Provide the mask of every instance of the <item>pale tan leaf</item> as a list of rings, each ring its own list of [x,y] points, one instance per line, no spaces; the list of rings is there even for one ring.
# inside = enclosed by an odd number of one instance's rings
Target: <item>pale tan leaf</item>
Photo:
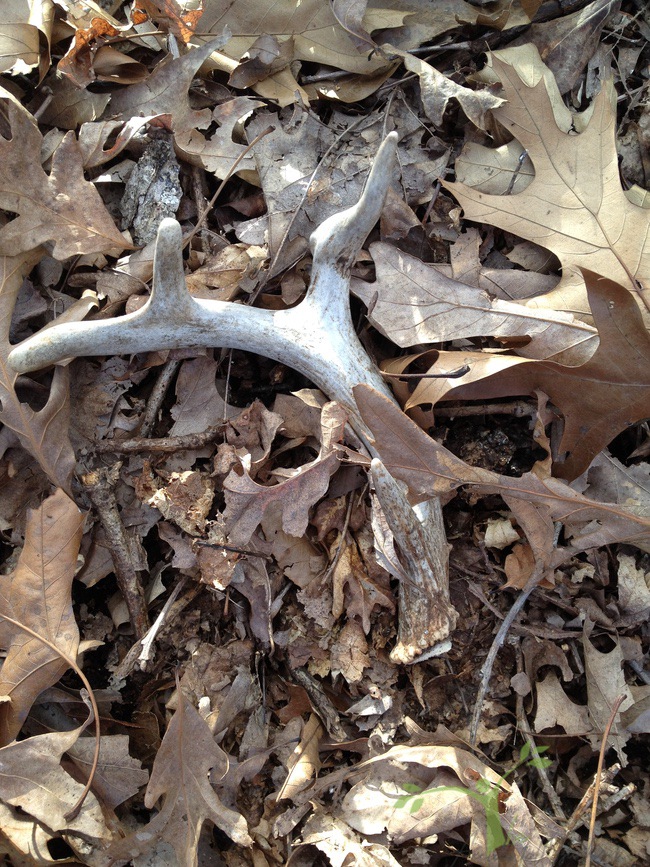
[[[554,671],[550,671],[543,680],[538,681],[535,685],[537,707],[534,722],[534,728],[537,734],[547,729],[552,729],[557,725],[561,726],[567,735],[583,737],[593,731],[593,723],[590,718],[587,706],[577,704],[568,697]]]
[[[362,626],[354,620],[348,619],[338,636],[337,640],[331,645],[331,655],[332,677],[335,678],[340,672],[348,683],[357,683],[362,680],[364,668],[370,667],[371,661],[368,652],[368,645]]]
[[[0,255],[17,256],[47,242],[53,243],[52,254],[55,258],[64,259],[74,255],[98,252],[121,251],[128,245],[111,218],[94,185],[84,179],[81,152],[75,136],[69,132],[54,152],[49,176],[41,167],[41,152],[42,136],[32,115],[3,90],[2,108],[6,113],[11,129],[11,139],[0,138],[0,207],[19,215],[0,229]]]
[[[591,639],[593,624],[587,620],[584,625],[583,644],[589,713],[594,726],[595,732],[590,738],[593,748],[598,749],[602,741],[603,733],[611,717],[612,709],[617,698],[622,695],[624,699],[619,708],[613,722],[608,744],[614,748],[623,767],[627,766],[627,757],[623,749],[630,735],[622,728],[620,714],[635,704],[630,690],[625,681],[623,666],[624,657],[620,643],[616,638],[614,648],[608,652],[600,652],[594,645]]]
[[[517,194],[526,188],[534,178],[534,170],[532,162],[523,148],[517,141],[513,141],[495,148],[489,148],[471,141],[465,145],[455,164],[456,178],[459,183],[469,186],[478,192],[495,195]]]
[[[553,250],[560,260],[565,275],[577,266],[589,269],[619,282],[631,291],[645,310],[650,304],[645,294],[650,283],[650,216],[647,210],[631,202],[621,187],[615,140],[616,121],[613,84],[607,81],[593,103],[590,122],[580,134],[572,133],[564,118],[559,126],[554,111],[562,103],[554,79],[540,72],[541,65],[519,68],[521,50],[530,53],[529,45],[492,54],[492,68],[503,87],[507,102],[494,112],[495,117],[509,130],[526,150],[534,165],[535,178],[523,191],[515,195],[487,195],[457,182],[447,185],[460,202],[468,219],[490,223]],[[561,286],[541,301],[530,302],[530,306],[562,306]],[[587,311],[584,289],[575,309]]]
[[[320,742],[324,734],[324,729],[317,715],[312,713],[304,726],[300,740],[290,757],[288,762],[287,775],[277,795],[277,800],[291,799],[306,787],[312,779],[318,775],[321,767],[319,752]]]
[[[84,787],[65,771],[60,764],[63,754],[74,746],[84,726],[70,731],[49,733],[28,738],[11,744],[0,749],[0,800],[14,807],[19,807],[23,812],[53,831],[71,830],[105,844],[113,838],[106,826],[102,811],[94,795],[90,793],[84,802],[79,815],[73,820],[66,819],[66,815],[75,805],[79,799]]]
[[[15,867],[49,867],[58,861],[50,853],[48,845],[53,836],[29,816],[25,814],[19,809],[13,809],[0,801],[0,823],[3,835],[0,841],[0,853],[8,856]]]
[[[357,834],[344,822],[318,806],[310,816],[301,831],[302,844],[296,847],[291,860],[296,862],[296,867],[313,863],[313,847],[319,850],[328,860],[333,867],[345,864],[347,860],[352,859],[355,867],[400,867],[399,863],[391,854],[388,847],[380,843],[365,840]],[[300,860],[302,849],[305,853],[305,861]]]
[[[0,576],[0,614],[11,617],[47,639],[71,659],[75,658],[79,640],[79,633],[72,608],[71,589],[81,540],[84,515],[63,491],[59,490],[37,509],[29,511],[24,546],[13,574]],[[10,701],[0,704],[0,740],[6,744],[18,734],[33,702],[44,689],[54,684],[68,668],[68,663],[54,650],[4,619],[0,619],[0,639],[7,653],[0,675],[0,695],[9,696]]]
[[[493,820],[498,818],[505,835],[511,833],[512,843],[525,864],[550,867],[537,829],[518,787],[510,783],[470,753],[453,746],[397,746],[365,763],[363,780],[353,786],[342,802],[341,816],[355,829],[367,836],[387,832],[396,844],[422,836],[446,832],[471,823],[470,838],[474,863],[485,863],[489,839],[485,831],[486,805],[477,796],[479,779],[508,793],[499,810],[493,810]]]
[[[643,569],[637,567],[635,559],[631,555],[619,553],[617,557],[618,561],[618,569],[617,574],[619,603],[623,612],[628,615],[634,615],[638,617],[640,622],[645,622],[650,611],[650,588],[647,575]]]
[[[43,78],[50,64],[50,42],[54,17],[54,5],[52,0],[4,0],[0,7],[0,71],[4,73],[17,74],[28,74],[35,66],[39,66],[39,81]]]
[[[375,243],[370,248],[376,267],[375,283],[354,282],[353,290],[370,307],[369,320],[384,334],[401,347],[479,336],[492,336],[496,338],[531,337],[524,353],[527,357],[549,359],[561,356],[564,363],[576,364],[587,360],[597,346],[597,331],[566,313],[547,310],[532,310],[523,305],[492,298],[486,292],[445,276],[434,265],[429,265],[387,244]],[[572,362],[567,361],[566,353],[571,353]]]

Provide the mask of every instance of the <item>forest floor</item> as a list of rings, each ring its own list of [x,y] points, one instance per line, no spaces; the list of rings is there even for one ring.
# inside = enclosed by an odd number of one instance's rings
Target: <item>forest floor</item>
[[[341,867],[642,865],[650,863],[650,632],[650,200],[650,12],[643,0],[476,0],[238,0],[234,2],[10,0],[0,8],[0,323],[0,524],[3,565],[0,577],[0,853],[7,865]],[[361,202],[338,235],[325,221]],[[431,508],[420,524],[412,505]]]

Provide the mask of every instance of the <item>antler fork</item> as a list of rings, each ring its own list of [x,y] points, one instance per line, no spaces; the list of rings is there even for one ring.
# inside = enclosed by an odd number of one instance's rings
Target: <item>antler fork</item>
[[[396,159],[397,135],[391,132],[381,145],[358,204],[325,220],[311,235],[310,244],[313,253],[312,280],[304,299],[295,307],[284,310],[264,310],[234,303],[192,298],[184,280],[181,227],[174,219],[163,219],[158,232],[154,260],[153,288],[150,298],[140,311],[105,320],[55,324],[25,340],[9,355],[9,364],[23,374],[74,356],[127,354],[195,346],[241,349],[270,357],[303,373],[327,395],[347,408],[351,424],[374,457],[373,474],[377,495],[401,553],[400,609],[398,642],[391,655],[395,662],[412,662],[436,651],[435,646],[447,638],[457,619],[448,597],[448,550],[439,500],[420,505],[417,519],[399,483],[386,473],[374,448],[372,433],[361,420],[352,389],[362,382],[393,398],[381,375],[359,341],[352,324],[349,300],[350,271],[367,235],[380,217]]]

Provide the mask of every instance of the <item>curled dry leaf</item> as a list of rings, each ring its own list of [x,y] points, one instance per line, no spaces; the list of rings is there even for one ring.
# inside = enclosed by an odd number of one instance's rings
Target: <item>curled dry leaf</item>
[[[13,574],[0,576],[0,615],[9,616],[49,641],[69,658],[75,658],[79,641],[79,633],[72,608],[71,589],[76,567],[85,516],[63,491],[59,490],[45,501],[38,509],[29,511],[24,546]],[[0,622],[0,641],[7,652],[0,674],[0,694],[9,698],[0,705],[0,742],[7,744],[17,736],[35,699],[45,689],[55,683],[68,668],[68,663],[52,648],[2,618]]]
[[[198,28],[201,34],[214,33],[217,29],[228,28],[233,35],[223,48],[223,58],[215,58],[221,69],[230,72],[235,71],[239,61],[257,41],[259,36],[274,35],[284,56],[283,69],[252,86],[261,95],[275,99],[282,105],[292,104],[297,98],[307,101],[305,92],[296,80],[288,65],[296,60],[328,65],[335,68],[368,76],[390,65],[385,59],[371,54],[372,44],[360,51],[351,36],[337,20],[330,4],[317,0],[304,0],[297,6],[293,0],[259,0],[253,3],[232,3],[224,10],[220,4],[212,4],[207,6]],[[377,11],[377,18],[373,18],[373,10],[369,9],[363,24],[370,31],[379,27],[400,25],[408,13],[383,9]],[[290,50],[284,45],[290,43]]]

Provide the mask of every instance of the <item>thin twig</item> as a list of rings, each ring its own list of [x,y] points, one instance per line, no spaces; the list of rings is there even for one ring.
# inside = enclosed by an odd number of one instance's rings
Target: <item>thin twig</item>
[[[167,360],[155,383],[148,401],[139,431],[140,437],[148,437],[153,429],[157,419],[158,413],[161,407],[168,389],[180,365],[180,361],[176,360]]]
[[[82,482],[95,508],[107,538],[108,546],[113,562],[116,579],[127,606],[131,623],[137,639],[142,639],[149,629],[147,606],[143,586],[133,565],[127,535],[118,508],[113,485],[118,481],[121,462],[106,469],[96,469],[82,475]]]
[[[603,765],[609,736],[619,709],[626,696],[623,694],[618,696],[613,705],[611,713],[604,731],[600,749],[596,773],[594,781],[593,798],[585,860],[585,867],[590,867],[591,863],[591,855],[593,847],[595,830],[595,825],[598,813],[598,800],[601,783]]]
[[[104,440],[94,445],[94,451],[99,454],[107,453],[120,454],[131,454],[144,452],[161,453],[173,453],[186,450],[200,449],[212,443],[224,429],[224,424],[212,426],[201,432],[189,434],[159,438],[153,438],[139,437],[126,440]]]
[[[592,799],[596,779],[595,775],[594,778],[585,792],[572,814],[564,829],[564,835],[550,843],[547,853],[550,865],[553,867],[565,842],[574,831],[584,823],[584,815],[587,810]],[[607,769],[602,776],[603,784],[610,782],[620,770],[620,764],[615,764]]]
[[[542,566],[538,565],[518,598],[514,602],[502,623],[494,639],[482,668],[481,680],[470,723],[470,745],[476,746],[477,735],[482,709],[495,660],[499,650],[502,646],[511,627],[532,593],[536,589],[544,574]]]

